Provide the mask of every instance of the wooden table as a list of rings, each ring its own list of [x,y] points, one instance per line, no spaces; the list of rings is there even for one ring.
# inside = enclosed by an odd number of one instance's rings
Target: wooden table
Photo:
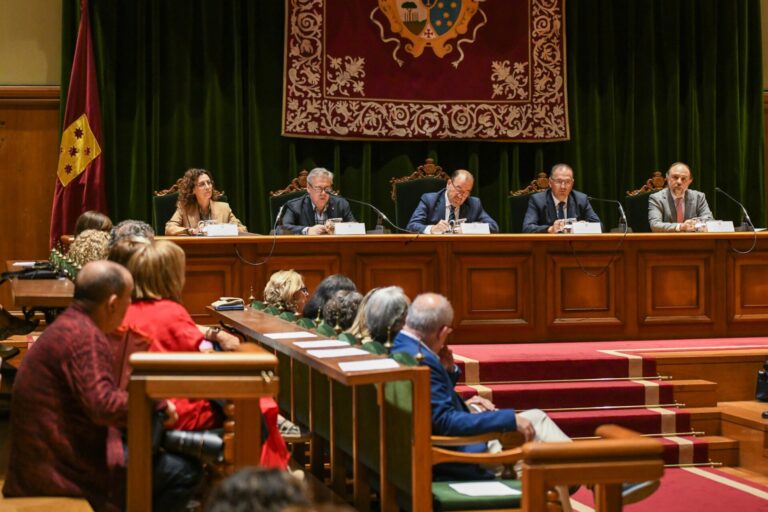
[[[636,234],[587,235],[447,235],[286,236],[248,236],[228,238],[171,237],[185,249],[187,270],[184,303],[201,324],[211,320],[205,306],[219,296],[248,296],[251,291],[259,299],[270,274],[279,269],[294,269],[302,274],[310,291],[329,274],[342,273],[353,279],[361,292],[393,284],[401,285],[408,296],[432,290],[448,296],[455,310],[453,342],[466,343],[642,339],[699,337],[761,336],[768,332],[768,233],[758,233],[756,248],[749,255],[734,252],[749,249],[754,239],[752,233]]]
[[[43,312],[48,323],[52,321],[58,311],[65,308],[71,303],[74,292],[74,285],[72,281],[66,278],[56,279],[10,279],[12,301],[14,306],[21,309],[27,319],[34,315],[35,310]],[[10,260],[5,263],[9,271],[17,271],[23,269],[15,264],[17,260]]]

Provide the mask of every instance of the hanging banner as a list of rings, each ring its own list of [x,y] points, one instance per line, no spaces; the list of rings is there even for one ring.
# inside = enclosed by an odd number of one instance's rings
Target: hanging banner
[[[286,0],[286,29],[284,75],[283,136],[347,139],[471,139],[540,142],[569,139],[567,108],[563,0]]]

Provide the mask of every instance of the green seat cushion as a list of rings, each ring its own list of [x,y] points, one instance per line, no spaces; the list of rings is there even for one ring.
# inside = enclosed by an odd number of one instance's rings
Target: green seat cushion
[[[315,329],[316,325],[314,321],[312,319],[306,318],[301,318],[296,321],[298,326],[307,329]]]
[[[361,348],[373,354],[381,355],[386,354],[386,350],[384,346],[379,342],[375,341],[371,341],[365,343],[361,345]]]
[[[280,313],[279,309],[273,306],[269,306],[264,309],[264,312],[275,316],[279,315]]]
[[[323,321],[317,326],[316,332],[323,336],[334,337],[337,335],[333,327]]]
[[[263,310],[266,308],[266,304],[262,301],[257,300],[253,300],[251,303],[251,308],[257,310]]]
[[[518,494],[513,496],[497,496],[481,497],[467,496],[459,493],[452,489],[448,484],[460,482],[433,482],[432,487],[434,506],[434,511],[471,510],[502,509],[513,508],[519,508],[522,495]],[[521,492],[522,482],[518,480],[511,480],[505,479],[499,481],[516,490]]]
[[[279,315],[279,318],[286,321],[293,322],[297,319],[295,313],[289,311],[285,311]]]
[[[352,345],[356,344],[358,342],[357,341],[353,335],[347,332],[341,332],[337,337],[338,340],[344,341]]]

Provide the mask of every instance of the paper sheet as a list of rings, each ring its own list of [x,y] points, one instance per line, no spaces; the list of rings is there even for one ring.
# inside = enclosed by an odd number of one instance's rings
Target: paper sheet
[[[34,261],[17,261],[12,263],[14,264],[12,265],[23,268],[33,268],[36,262]]]
[[[367,371],[385,369],[398,368],[399,364],[392,359],[386,358],[388,359],[379,359],[345,362],[340,362],[339,366],[341,370],[346,372],[363,371]]]
[[[305,331],[297,331],[295,332],[264,333],[264,335],[269,338],[277,340],[283,339],[302,338],[314,338],[318,336],[313,333]]]
[[[312,356],[319,358],[329,358],[364,355],[370,355],[370,353],[364,350],[357,348],[351,347],[349,348],[332,349],[322,350],[309,350],[307,353]]]
[[[493,481],[481,481],[479,482],[453,483],[449,485],[452,489],[461,494],[474,497],[493,496],[512,496],[521,495],[521,492],[506,485],[501,482]]]
[[[305,349],[327,348],[334,347],[349,347],[349,343],[339,340],[326,339],[324,340],[317,340],[309,341],[293,342],[297,347]]]

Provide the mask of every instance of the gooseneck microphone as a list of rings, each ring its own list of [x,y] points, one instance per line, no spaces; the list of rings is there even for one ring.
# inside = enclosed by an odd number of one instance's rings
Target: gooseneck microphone
[[[742,225],[742,230],[746,231],[748,226],[754,232],[754,226],[748,213],[744,205],[719,187],[715,186],[715,190],[721,193],[735,203],[741,208],[744,218]]]
[[[619,230],[625,233],[632,230],[628,226],[627,220],[624,209],[622,204],[619,200],[611,199],[599,198],[591,196],[588,196],[588,200],[591,201],[603,202],[612,203],[617,205],[620,217],[619,224]]]
[[[367,207],[371,209],[378,215],[377,226],[382,225],[382,220],[386,222],[390,226],[394,229],[398,231],[411,234],[410,232],[401,228],[393,223],[382,211],[372,204],[364,201],[355,199],[345,196],[343,198],[350,202],[362,205]]]

